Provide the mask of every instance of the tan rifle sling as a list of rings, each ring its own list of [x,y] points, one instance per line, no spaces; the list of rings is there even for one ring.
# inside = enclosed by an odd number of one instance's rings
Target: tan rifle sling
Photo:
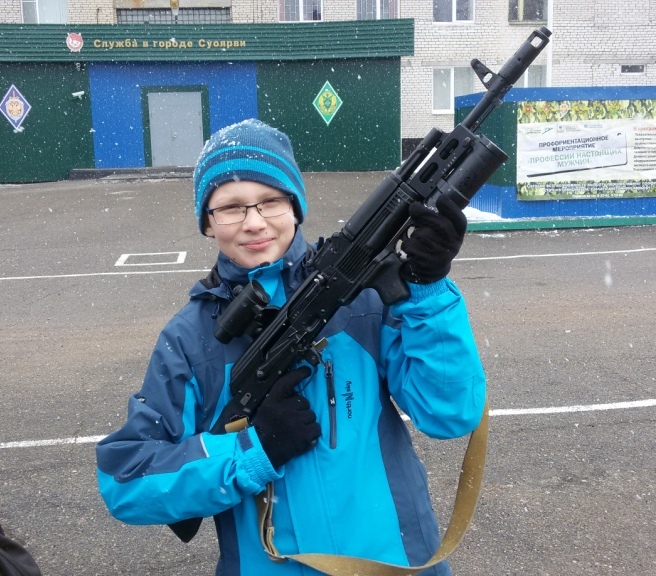
[[[452,515],[445,534],[438,549],[426,564],[416,567],[401,566],[355,557],[318,553],[280,554],[273,543],[274,529],[272,518],[274,496],[272,483],[267,484],[266,490],[257,496],[258,518],[261,538],[265,551],[273,561],[280,562],[292,560],[333,576],[403,576],[416,574],[443,561],[454,551],[461,541],[473,517],[481,488],[483,479],[488,439],[489,410],[486,402],[482,419],[478,426],[471,434],[463,461]]]

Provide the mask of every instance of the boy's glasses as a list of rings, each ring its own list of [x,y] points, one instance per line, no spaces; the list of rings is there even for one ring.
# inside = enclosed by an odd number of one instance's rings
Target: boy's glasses
[[[244,221],[249,208],[256,208],[259,214],[264,218],[269,218],[279,216],[288,213],[291,207],[291,197],[286,196],[276,197],[266,199],[258,203],[249,205],[240,205],[234,204],[211,209],[207,208],[204,210],[213,217],[216,224],[221,225],[235,224]]]

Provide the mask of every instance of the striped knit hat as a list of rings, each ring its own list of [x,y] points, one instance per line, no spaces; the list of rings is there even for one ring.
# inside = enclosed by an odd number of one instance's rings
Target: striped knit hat
[[[305,188],[300,171],[295,161],[289,139],[285,134],[256,119],[249,119],[222,129],[212,135],[205,145],[198,160],[194,173],[195,211],[201,233],[205,234],[204,213],[208,200],[216,187],[226,182],[244,180],[258,182],[278,189],[292,196],[295,214],[300,224],[303,220],[307,209],[305,195]]]

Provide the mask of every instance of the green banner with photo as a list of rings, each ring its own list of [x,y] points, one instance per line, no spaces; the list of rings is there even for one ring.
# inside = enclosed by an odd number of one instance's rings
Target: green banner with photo
[[[624,198],[656,196],[656,100],[580,100],[576,101],[526,101],[517,103],[517,200],[542,200]]]

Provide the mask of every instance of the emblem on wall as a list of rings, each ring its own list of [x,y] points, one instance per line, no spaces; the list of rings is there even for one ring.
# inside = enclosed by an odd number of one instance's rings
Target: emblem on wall
[[[20,127],[30,110],[31,106],[17,88],[12,84],[0,103],[0,111],[14,128],[15,131],[20,131]]]
[[[84,42],[81,34],[77,33],[68,33],[66,40],[66,44],[69,50],[75,53],[80,52],[84,44]]]
[[[314,100],[313,104],[328,126],[342,105],[342,100],[327,80]]]

